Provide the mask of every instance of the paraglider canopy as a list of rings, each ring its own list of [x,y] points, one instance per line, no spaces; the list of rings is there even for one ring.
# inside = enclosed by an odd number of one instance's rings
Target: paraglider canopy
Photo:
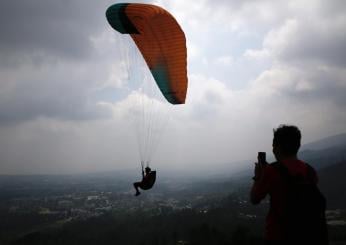
[[[119,3],[109,7],[106,12],[106,16],[109,23],[115,30],[123,34],[129,34],[140,51],[160,90],[166,99],[172,104],[181,104],[185,103],[186,94],[188,82],[187,77],[187,60],[186,41],[184,33],[179,25],[172,15],[162,8],[154,5],[134,3]]]

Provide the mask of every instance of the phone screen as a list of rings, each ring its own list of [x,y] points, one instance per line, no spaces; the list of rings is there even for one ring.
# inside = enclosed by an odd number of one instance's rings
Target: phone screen
[[[266,152],[258,152],[258,159],[259,163],[266,163]]]

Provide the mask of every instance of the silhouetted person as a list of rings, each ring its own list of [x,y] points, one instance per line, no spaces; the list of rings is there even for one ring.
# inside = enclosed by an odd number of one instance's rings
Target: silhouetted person
[[[142,178],[141,182],[135,182],[133,185],[136,191],[135,196],[137,196],[141,194],[138,188],[145,190],[151,189],[156,179],[156,171],[151,171],[151,169],[150,167],[146,167],[144,172],[142,168]]]
[[[318,179],[316,172],[311,166],[297,158],[297,154],[301,143],[301,131],[295,126],[280,125],[274,132],[273,145],[273,152],[277,162],[267,164],[265,160],[259,158],[257,163],[255,163],[255,175],[253,178],[254,182],[251,191],[251,202],[258,205],[268,194],[270,198],[270,207],[266,220],[265,239],[267,244],[328,244],[328,239],[325,215],[326,202],[323,196],[318,189],[317,185]]]

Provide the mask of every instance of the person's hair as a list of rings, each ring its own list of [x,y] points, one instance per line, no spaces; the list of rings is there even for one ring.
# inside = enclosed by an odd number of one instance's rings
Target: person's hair
[[[279,146],[282,152],[283,153],[287,155],[295,155],[297,154],[301,144],[301,133],[297,126],[290,125],[280,125],[278,128],[273,130],[274,131],[273,146]]]
[[[151,171],[151,168],[150,167],[146,167],[145,170],[146,171]]]

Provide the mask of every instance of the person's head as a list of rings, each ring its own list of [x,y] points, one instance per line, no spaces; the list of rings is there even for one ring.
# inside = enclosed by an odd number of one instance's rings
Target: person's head
[[[273,146],[273,152],[277,160],[288,157],[296,157],[297,154],[301,144],[301,133],[297,126],[290,125],[281,125],[276,129],[274,129]]]
[[[151,172],[151,168],[150,167],[146,167],[145,170],[146,174],[147,173]]]

